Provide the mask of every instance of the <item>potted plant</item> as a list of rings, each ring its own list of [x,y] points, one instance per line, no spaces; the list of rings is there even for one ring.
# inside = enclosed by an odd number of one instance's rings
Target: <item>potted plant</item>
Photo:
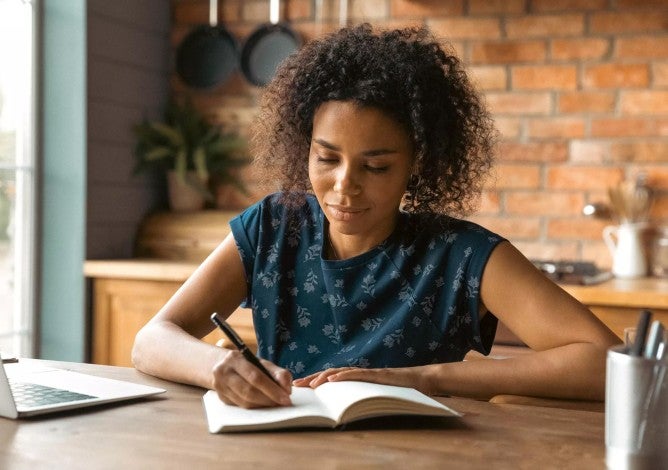
[[[153,169],[159,169],[166,172],[170,204],[171,209],[176,211],[197,210],[203,208],[206,201],[213,201],[214,197],[210,187],[210,177],[214,176],[218,184],[232,185],[246,195],[246,189],[243,183],[235,174],[235,170],[247,164],[248,160],[244,154],[246,146],[244,140],[234,133],[224,132],[222,127],[209,123],[188,99],[182,103],[172,99],[166,107],[163,121],[150,121],[146,119],[133,129],[136,137],[135,154],[137,158],[136,173]]]

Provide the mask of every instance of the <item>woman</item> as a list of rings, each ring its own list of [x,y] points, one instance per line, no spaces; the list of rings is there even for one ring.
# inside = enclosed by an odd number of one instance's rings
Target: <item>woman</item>
[[[506,240],[479,226],[453,217],[465,215],[478,195],[492,161],[494,133],[492,121],[455,56],[444,51],[424,29],[375,32],[364,24],[310,43],[284,63],[265,92],[254,134],[256,162],[268,181],[278,181],[280,190],[245,211],[231,222],[232,232],[137,336],[132,357],[138,369],[157,376],[214,389],[224,402],[250,408],[290,404],[291,385],[315,387],[329,380],[361,380],[413,387],[429,394],[448,394],[487,398],[497,394],[594,399],[604,398],[605,352],[618,339],[583,306],[546,278]],[[272,382],[237,352],[209,345],[199,340],[213,329],[208,317],[214,311],[225,317],[243,302],[252,308],[259,355],[278,383]],[[509,359],[493,361],[461,361],[470,349],[488,354],[499,319],[536,352]]]

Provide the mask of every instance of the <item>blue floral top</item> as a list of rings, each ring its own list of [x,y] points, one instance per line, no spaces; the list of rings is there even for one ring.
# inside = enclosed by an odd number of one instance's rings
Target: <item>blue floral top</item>
[[[323,258],[323,242],[328,224],[315,198],[307,195],[306,204],[290,217],[275,193],[254,205],[231,221],[231,226],[246,272],[248,295],[242,306],[251,307],[258,343],[258,355],[290,370],[296,378],[331,367],[351,366],[364,367],[400,367],[461,360],[471,348],[487,355],[496,330],[497,319],[490,313],[479,319],[479,289],[481,277],[489,255],[502,238],[475,224],[457,219],[448,219],[444,229],[438,224],[416,224],[413,216],[403,213],[395,231],[388,239],[368,252],[347,260],[328,260]]]

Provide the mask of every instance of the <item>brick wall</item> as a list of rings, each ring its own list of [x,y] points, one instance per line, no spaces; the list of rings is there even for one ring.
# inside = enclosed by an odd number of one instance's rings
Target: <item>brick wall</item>
[[[494,179],[482,197],[480,209],[473,219],[511,239],[530,258],[578,259],[593,260],[602,266],[610,266],[611,258],[601,239],[601,230],[609,222],[582,217],[581,208],[588,202],[607,201],[606,188],[624,178],[646,173],[657,197],[651,215],[655,225],[668,224],[668,2],[664,0],[350,0],[348,24],[366,21],[383,27],[427,24],[438,37],[450,40],[485,96],[502,136]],[[206,91],[188,91],[177,77],[172,77],[172,89],[175,94],[192,93],[197,104],[214,118],[244,131],[253,116],[260,90],[247,84],[238,72],[226,83]],[[307,39],[338,28],[338,0],[323,0],[321,12],[316,11],[317,0],[283,0],[283,16]],[[269,17],[269,0],[221,0],[219,19],[241,41]],[[173,0],[172,46],[176,47],[193,25],[208,22],[208,0]]]

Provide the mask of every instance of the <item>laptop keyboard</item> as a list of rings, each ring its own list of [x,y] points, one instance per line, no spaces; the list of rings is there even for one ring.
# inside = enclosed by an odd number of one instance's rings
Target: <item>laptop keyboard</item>
[[[14,382],[10,380],[10,385],[15,402],[18,407],[30,407],[48,405],[88,399],[95,397],[66,390],[41,385],[32,383]]]

